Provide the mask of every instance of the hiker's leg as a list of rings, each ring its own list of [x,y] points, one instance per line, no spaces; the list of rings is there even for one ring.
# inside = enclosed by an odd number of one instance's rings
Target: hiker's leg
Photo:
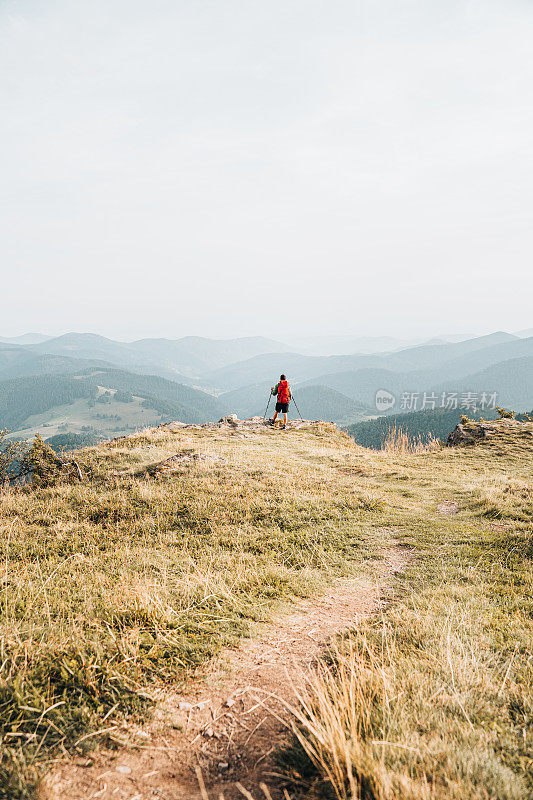
[[[284,412],[283,414],[284,422],[284,426],[288,425],[287,424],[287,412]]]
[[[272,419],[273,422],[275,422],[277,418],[278,413],[276,410]]]

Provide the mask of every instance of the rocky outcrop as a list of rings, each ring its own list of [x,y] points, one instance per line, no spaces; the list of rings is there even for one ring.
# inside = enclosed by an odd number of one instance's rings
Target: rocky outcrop
[[[464,425],[466,424],[459,423],[448,436],[446,443],[449,446],[463,446],[474,445],[476,444],[476,440],[481,438],[481,435],[477,431],[477,425],[475,429],[473,427]]]
[[[235,413],[224,417],[215,423],[189,424],[178,422],[163,423],[158,429],[176,433],[187,429],[210,430],[218,430],[230,432],[242,432],[267,433],[274,430],[279,430],[278,426],[279,419],[274,428],[268,421],[259,416],[255,416],[241,421]],[[292,430],[297,430],[310,425],[318,423],[332,425],[334,423],[325,423],[321,420],[313,421],[296,419],[298,420],[289,420],[287,424],[287,429]]]
[[[463,418],[462,422],[457,425],[449,435],[446,442],[448,446],[471,446],[481,442],[497,434],[508,433],[515,433],[518,431],[524,431],[524,423],[514,419],[508,418],[500,419],[492,421],[482,421],[466,420]],[[525,434],[529,433],[526,429]]]

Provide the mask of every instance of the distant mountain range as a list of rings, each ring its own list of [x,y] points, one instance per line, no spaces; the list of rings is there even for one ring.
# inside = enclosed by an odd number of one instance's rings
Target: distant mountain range
[[[30,345],[39,343],[52,338],[52,337],[37,333],[26,333],[19,336],[8,338],[4,337],[0,337],[0,343],[4,343],[26,345]]]
[[[395,394],[397,401],[391,411],[398,411],[402,393],[428,393],[447,390],[497,392],[500,401],[518,410],[525,410],[533,405],[533,384],[527,362],[505,366],[506,362],[533,357],[533,337],[522,339],[507,333],[500,332],[483,337],[454,343],[422,345],[390,353],[368,354],[356,354],[349,356],[315,357],[292,353],[262,355],[205,374],[199,385],[229,389],[221,396],[227,399],[237,396],[248,396],[257,385],[267,385],[281,363],[295,388],[327,386],[368,409],[375,409],[375,395],[380,388]],[[242,384],[247,377],[250,381],[249,386]]]
[[[440,363],[435,352],[434,366],[410,370],[390,369],[399,366],[400,358],[389,361],[389,368],[366,368],[319,376],[304,382],[304,386],[325,382],[336,390],[367,406],[374,406],[375,393],[380,389],[385,389],[395,395],[398,401],[403,393],[425,393],[448,391],[474,391],[497,392],[500,401],[517,410],[525,410],[533,404],[533,382],[527,360],[533,358],[533,338],[523,340],[514,339],[507,342],[472,351]],[[391,411],[398,411],[398,404]]]
[[[228,340],[216,340],[199,337],[186,337],[178,340],[158,339],[144,339],[129,343],[119,342],[95,334],[83,333],[69,333],[31,345],[31,349],[37,353],[106,361],[127,368],[145,371],[149,368],[158,373],[161,369],[177,378],[194,377],[206,371],[224,367],[232,363],[244,360],[253,356],[274,351],[284,352],[287,348],[281,343],[261,337],[257,337]]]
[[[319,337],[298,340],[306,352],[297,352],[278,341],[258,336],[224,341],[192,336],[174,340],[152,338],[123,343],[96,334],[69,333],[55,338],[33,333],[0,342],[0,425],[33,432],[46,417],[46,425],[80,433],[98,412],[90,411],[90,395],[77,396],[81,386],[102,387],[97,392],[107,391],[105,404],[116,409],[98,410],[100,423],[88,425],[107,434],[114,428],[109,419],[114,418],[116,432],[172,418],[193,422],[211,420],[230,412],[243,417],[264,413],[270,387],[284,371],[288,376],[303,417],[326,418],[344,426],[376,414],[375,393],[382,388],[397,398],[389,413],[411,410],[400,402],[404,393],[497,393],[498,404],[520,411],[533,407],[533,338],[528,330],[515,334],[499,332],[479,337],[452,335],[405,347],[400,340],[387,337]],[[133,405],[114,399],[117,391],[133,396]],[[342,352],[332,355],[322,354],[335,345]],[[76,414],[69,416],[68,403],[74,403]],[[359,351],[343,352],[358,345]]]
[[[358,354],[322,357],[304,355],[296,353],[271,353],[260,355],[205,373],[202,378],[204,384],[230,390],[243,385],[243,376],[247,376],[252,384],[270,378],[274,369],[274,375],[280,363],[284,365],[284,371],[290,374],[292,380],[299,383],[312,381],[321,384],[330,382],[326,377],[337,373],[369,368],[377,368],[397,372],[434,368],[439,365],[488,348],[513,342],[517,342],[517,354],[521,355],[528,354],[527,346],[522,347],[524,341],[511,334],[500,332],[486,336],[455,343],[420,345],[389,353],[367,354]]]

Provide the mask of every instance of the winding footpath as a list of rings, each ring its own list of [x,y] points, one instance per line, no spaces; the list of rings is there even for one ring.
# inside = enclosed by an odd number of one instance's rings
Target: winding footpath
[[[396,573],[404,569],[410,558],[409,551],[397,548],[389,552],[385,560],[377,563],[377,580],[347,579],[337,582],[323,595],[299,603],[273,623],[264,626],[260,636],[242,643],[239,648],[225,651],[188,685],[186,694],[160,693],[155,714],[148,724],[130,734],[136,743],[135,747],[113,750],[99,750],[92,758],[60,762],[44,779],[40,794],[41,800],[218,800],[252,799],[257,800],[276,800],[289,797],[276,779],[273,755],[290,735],[290,713],[286,706],[295,703],[295,692],[305,683],[305,675],[312,669],[324,646],[334,635],[357,625],[358,620],[379,610]]]

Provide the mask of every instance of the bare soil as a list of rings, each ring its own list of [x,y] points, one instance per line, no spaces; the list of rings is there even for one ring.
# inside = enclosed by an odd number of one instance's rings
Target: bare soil
[[[295,703],[295,692],[305,679],[305,673],[311,670],[325,644],[336,634],[357,625],[358,619],[377,611],[383,606],[394,573],[402,571],[409,559],[409,551],[397,547],[378,566],[376,580],[346,579],[338,581],[325,595],[298,603],[291,611],[263,629],[261,635],[233,650],[227,650],[187,686],[186,695],[167,691],[159,694],[156,712],[148,724],[141,729],[128,731],[135,746],[110,750],[102,749],[86,757],[58,763],[43,780],[40,794],[41,800],[154,800],[198,800],[206,798],[232,800],[245,797],[264,800],[270,791],[273,800],[289,797],[276,774],[274,755],[290,736],[290,713],[285,704]]]

